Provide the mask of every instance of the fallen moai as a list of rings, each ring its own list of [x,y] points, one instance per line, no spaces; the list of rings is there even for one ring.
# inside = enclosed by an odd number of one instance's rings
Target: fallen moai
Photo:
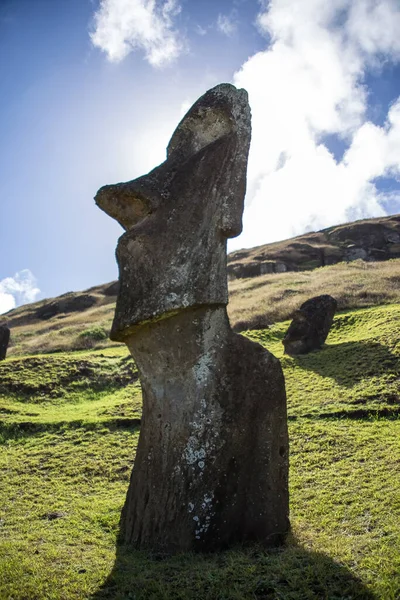
[[[0,325],[0,360],[4,360],[6,357],[8,347],[10,338],[10,330],[8,326],[3,324],[4,325]]]
[[[136,458],[121,520],[121,540],[137,547],[169,552],[219,549],[238,542],[257,541],[270,545],[281,543],[289,529],[288,510],[288,442],[284,378],[279,361],[260,345],[232,332],[225,309],[228,302],[226,263],[226,238],[237,236],[241,230],[251,129],[247,93],[228,84],[222,84],[210,90],[196,102],[179,124],[168,145],[166,161],[148,174],[130,182],[106,186],[100,189],[95,199],[99,207],[119,222],[126,231],[119,239],[117,250],[120,286],[111,338],[127,344],[138,367],[143,393],[143,416]]]
[[[331,295],[321,295],[308,300],[301,305],[300,309],[295,312],[293,319],[283,340],[283,344],[285,349],[285,353],[291,355],[305,354],[314,350],[322,348],[331,327],[337,306],[337,302]]]

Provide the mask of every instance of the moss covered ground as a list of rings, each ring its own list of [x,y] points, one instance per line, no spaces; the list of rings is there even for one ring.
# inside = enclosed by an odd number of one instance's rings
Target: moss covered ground
[[[283,357],[281,340],[289,323],[279,323],[268,329],[245,332],[282,359],[287,388],[290,441],[291,534],[285,548],[267,552],[260,547],[236,548],[219,554],[166,556],[131,551],[116,544],[119,516],[127,488],[139,434],[141,401],[137,372],[124,347],[10,358],[0,366],[0,600],[134,599],[139,600],[297,600],[320,599],[335,600],[368,599],[397,600],[400,596],[400,428],[399,375],[400,305],[387,305],[338,313],[324,350],[297,358]]]

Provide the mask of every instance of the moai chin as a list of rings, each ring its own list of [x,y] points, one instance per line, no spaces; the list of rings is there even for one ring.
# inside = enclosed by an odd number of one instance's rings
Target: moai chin
[[[137,547],[166,552],[220,549],[236,543],[257,541],[269,546],[281,543],[289,529],[288,510],[288,445],[285,386],[279,361],[260,345],[232,332],[225,309],[228,302],[226,264],[226,240],[241,233],[248,153],[251,135],[250,114],[246,91],[222,83],[210,90],[195,103],[179,124],[168,145],[166,161],[146,175],[126,183],[104,186],[96,195],[95,202],[127,231],[119,238],[117,254],[121,284],[110,338],[126,343],[138,367],[143,395],[143,417],[136,457],[121,520],[121,540]]]

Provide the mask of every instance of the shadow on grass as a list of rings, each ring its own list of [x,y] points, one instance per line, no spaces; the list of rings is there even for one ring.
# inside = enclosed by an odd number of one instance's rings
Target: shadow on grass
[[[45,433],[59,433],[68,430],[75,430],[94,431],[108,429],[111,431],[118,429],[124,429],[133,430],[140,426],[141,422],[141,418],[126,418],[122,417],[105,420],[94,421],[92,422],[83,420],[63,421],[48,423],[28,421],[12,422],[4,422],[0,421],[0,445],[10,440],[16,441]]]
[[[91,600],[279,600],[373,600],[377,598],[346,568],[324,555],[307,551],[295,545],[290,545],[285,548],[268,552],[258,547],[246,548],[211,554],[185,554],[168,557],[130,550],[123,546],[117,547],[117,556],[112,572],[99,590],[91,596]]]
[[[400,374],[400,362],[398,356],[390,352],[387,347],[377,342],[347,342],[342,344],[326,345],[322,350],[311,352],[310,354],[297,356],[287,360],[293,360],[301,368],[314,371],[323,377],[333,378],[339,385],[350,387],[362,380],[369,377],[378,377],[386,373]]]

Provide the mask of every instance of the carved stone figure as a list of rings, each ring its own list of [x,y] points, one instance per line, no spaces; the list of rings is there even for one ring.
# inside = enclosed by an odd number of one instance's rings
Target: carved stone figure
[[[295,312],[293,319],[285,336],[283,342],[286,354],[293,355],[305,354],[314,350],[322,348],[331,327],[337,306],[337,301],[331,296],[326,294],[311,298],[302,304],[299,310]]]
[[[10,330],[8,326],[3,324],[1,325],[0,326],[0,360],[4,360],[6,357],[9,342],[10,338]]]
[[[121,539],[134,546],[167,552],[218,549],[235,543],[255,540],[269,545],[282,542],[288,530],[288,443],[284,379],[279,361],[261,346],[232,332],[227,315],[226,242],[241,232],[247,162],[251,131],[247,93],[228,84],[222,84],[210,90],[196,102],[179,124],[168,145],[166,161],[146,175],[130,182],[106,186],[100,189],[95,199],[99,207],[119,222],[126,231],[119,239],[117,250],[120,286],[111,338],[127,344],[137,364],[143,392],[143,416],[135,463],[121,519]]]

